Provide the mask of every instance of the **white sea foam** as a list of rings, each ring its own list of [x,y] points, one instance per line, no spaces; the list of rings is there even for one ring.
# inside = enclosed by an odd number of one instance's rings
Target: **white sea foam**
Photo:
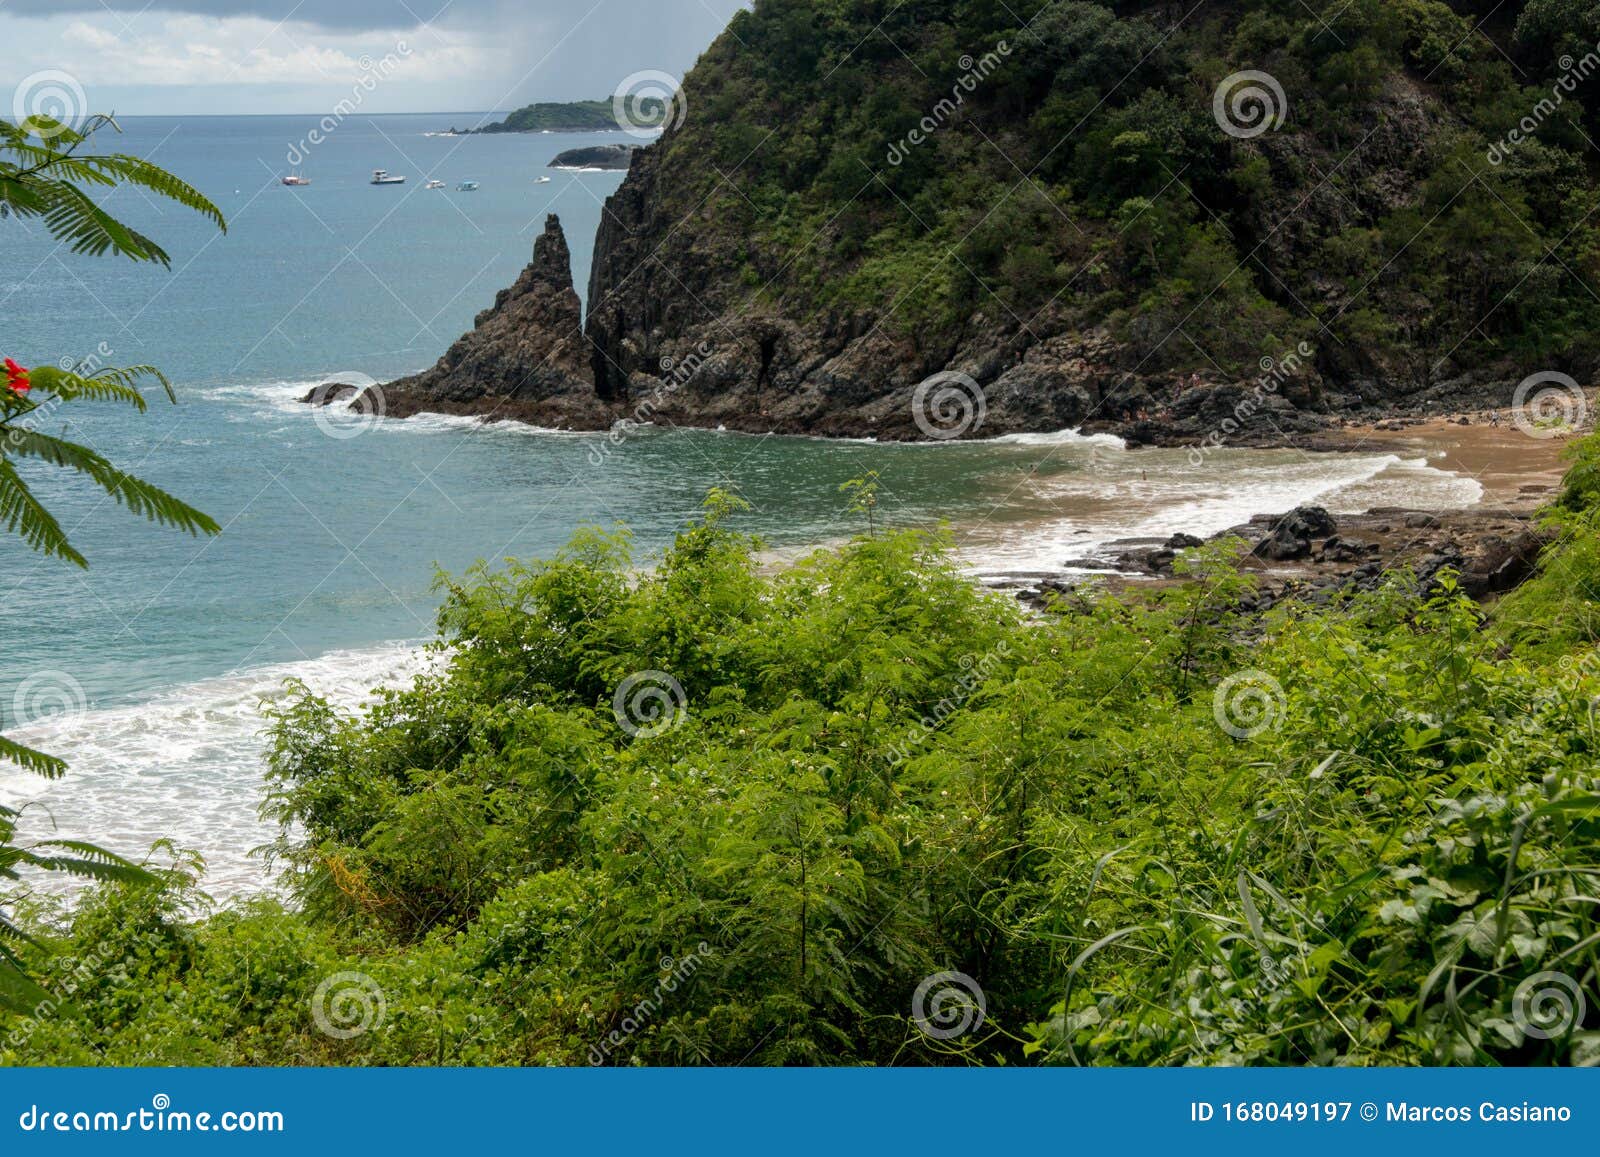
[[[0,765],[0,803],[26,809],[20,828],[22,839],[87,838],[137,861],[157,839],[170,838],[180,847],[200,851],[208,864],[203,886],[216,897],[266,889],[269,883],[263,865],[247,853],[274,838],[276,828],[258,818],[263,795],[263,703],[283,696],[285,679],[298,678],[339,706],[355,707],[376,687],[402,685],[441,659],[410,642],[337,652],[300,663],[267,665],[176,687],[134,704],[53,717],[8,731],[8,737],[68,760],[70,770],[64,779],[49,782],[9,765]]]
[[[197,391],[197,396],[206,400],[239,404],[234,421],[250,421],[291,415],[310,421],[315,417],[315,408],[301,401],[314,387],[339,380],[337,373],[312,379],[279,381],[214,387]],[[394,434],[452,432],[478,429],[570,437],[595,436],[591,433],[543,427],[507,418],[486,418],[478,415],[452,415],[424,411],[406,418],[379,421],[371,428]],[[335,401],[331,420],[336,423],[342,420],[338,410],[343,401]],[[247,408],[254,401],[256,408]],[[351,421],[363,420],[352,416]]]
[[[1482,488],[1475,480],[1430,466],[1426,460],[1386,454],[1310,454],[1293,451],[1221,451],[1196,467],[1179,451],[1128,451],[1098,446],[1074,451],[1065,458],[1071,470],[1020,477],[1006,498],[1007,515],[958,531],[957,539],[972,568],[980,572],[1036,571],[1078,566],[1096,570],[1091,561],[1111,543],[1128,538],[1164,538],[1179,532],[1206,537],[1247,522],[1254,515],[1281,512],[1303,504],[1322,504],[1334,513],[1358,513],[1382,504],[1444,509],[1471,506],[1481,499]],[[1037,512],[1037,517],[1018,523],[1017,509]]]
[[[1000,445],[1090,447],[1101,447],[1121,450],[1126,448],[1126,443],[1121,437],[1108,433],[1083,434],[1078,427],[1052,432],[1006,434],[989,440],[993,444]]]
[[[467,415],[449,415],[424,411],[402,420],[382,423],[382,428],[394,432],[455,432],[467,430],[490,431],[569,438],[598,437],[597,432],[566,430],[539,426],[513,419]]]

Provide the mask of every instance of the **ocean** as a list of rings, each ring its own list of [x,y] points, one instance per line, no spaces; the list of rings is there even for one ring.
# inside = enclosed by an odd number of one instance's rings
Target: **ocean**
[[[1377,504],[1470,505],[1478,485],[1422,460],[1384,454],[1310,455],[1292,451],[1221,451],[1194,465],[1182,451],[1128,451],[1114,438],[1067,432],[912,446],[647,428],[602,451],[600,437],[434,416],[351,424],[296,402],[313,384],[361,375],[382,381],[429,366],[524,265],[548,212],[562,217],[581,293],[603,204],[622,174],[548,170],[559,150],[629,140],[621,134],[430,136],[480,114],[352,117],[307,149],[315,117],[128,118],[109,149],[144,155],[200,187],[230,219],[225,237],[190,213],[120,189],[106,207],[156,238],[173,256],[172,270],[68,254],[36,226],[0,220],[0,353],[30,365],[88,358],[111,365],[157,364],[173,379],[180,405],[152,400],[151,413],[73,405],[62,430],[206,511],[225,526],[221,537],[198,541],[134,519],[59,472],[26,471],[91,565],[86,572],[0,539],[9,595],[0,605],[0,729],[70,760],[69,776],[55,784],[0,766],[0,802],[26,806],[25,834],[86,836],[137,859],[160,837],[205,857],[205,888],[220,898],[271,886],[261,862],[248,853],[273,835],[261,822],[261,703],[297,677],[346,705],[421,668],[437,605],[433,578],[485,559],[548,557],[582,524],[629,524],[647,561],[696,511],[711,486],[737,487],[753,508],[747,524],[781,558],[844,539],[855,530],[840,483],[877,469],[882,519],[894,525],[950,525],[977,575],[1061,570],[1118,537],[1210,532],[1308,500],[1351,511]],[[407,176],[403,186],[370,186],[376,168]],[[293,168],[313,182],[299,189],[278,183]]]

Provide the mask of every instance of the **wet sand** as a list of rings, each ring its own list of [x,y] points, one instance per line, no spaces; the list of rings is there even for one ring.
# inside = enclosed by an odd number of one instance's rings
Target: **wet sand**
[[[1537,512],[1557,494],[1567,464],[1562,452],[1579,434],[1537,437],[1520,429],[1502,412],[1497,425],[1486,412],[1425,419],[1393,419],[1369,425],[1350,424],[1324,433],[1314,441],[1318,451],[1393,455],[1426,460],[1432,468],[1471,478],[1482,487],[1482,496],[1472,506],[1373,506],[1364,513],[1338,515],[1338,536],[1316,546],[1309,556],[1292,561],[1268,562],[1246,556],[1241,565],[1259,576],[1267,599],[1351,585],[1371,586],[1383,572],[1402,566],[1427,575],[1446,565],[1462,572],[1463,588],[1483,599],[1505,590],[1527,574],[1546,536],[1537,528]],[[1179,581],[1171,573],[1172,544],[1130,538],[1110,546],[1101,557],[1113,573],[1095,580],[1114,589],[1156,589]],[[991,577],[991,585],[1017,589],[1024,602],[1043,603],[1050,592],[1063,593],[1084,583],[1084,575],[1065,574],[1019,582],[1021,576]],[[1260,511],[1250,522],[1227,531],[1254,543],[1268,534],[1272,517],[1285,511]]]
[[[1502,413],[1499,425],[1492,424],[1488,413],[1463,414],[1471,424],[1461,426],[1453,417],[1384,422],[1367,426],[1350,425],[1334,433],[1327,448],[1360,452],[1379,451],[1426,457],[1432,466],[1474,478],[1485,489],[1478,508],[1522,513],[1545,503],[1558,487],[1566,467],[1562,451],[1576,436],[1535,437],[1522,431]]]

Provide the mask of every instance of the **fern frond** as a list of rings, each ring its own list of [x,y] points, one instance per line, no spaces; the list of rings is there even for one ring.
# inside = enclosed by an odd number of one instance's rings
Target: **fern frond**
[[[34,390],[48,392],[65,401],[79,400],[108,400],[125,402],[142,412],[148,409],[144,397],[132,382],[138,380],[139,372],[150,367],[133,367],[110,374],[99,373],[86,377],[49,365],[36,367],[30,371],[30,380]],[[171,391],[164,378],[156,374],[166,388]]]
[[[97,116],[92,118],[82,131],[74,129],[68,124],[46,114],[34,114],[14,125],[5,125],[10,131],[7,135],[24,141],[31,135],[52,143],[55,148],[71,148],[86,141],[91,133],[106,123],[115,124],[109,116]]]
[[[141,364],[127,367],[105,367],[89,375],[87,380],[95,382],[110,382],[136,390],[135,383],[147,378],[154,378],[172,403],[177,404],[177,396],[169,380],[162,371],[152,365]]]
[[[170,257],[157,243],[103,211],[84,193],[69,182],[33,178],[36,190],[45,207],[42,217],[47,229],[57,240],[69,245],[73,252],[100,256],[110,252],[129,257],[134,260],[155,262],[170,267]]]
[[[226,233],[226,222],[220,209],[196,189],[171,173],[138,157],[121,154],[77,158],[80,164],[97,172],[112,182],[123,182],[140,187],[194,211],[212,221],[222,232]]]
[[[208,516],[155,486],[119,470],[102,456],[86,447],[35,431],[18,427],[9,430],[4,444],[8,453],[34,457],[59,467],[71,469],[88,476],[118,503],[152,521],[177,528],[196,535],[220,533],[220,526]]]
[[[51,994],[28,977],[21,969],[14,955],[0,944],[0,1010],[26,1015],[39,1008],[42,1003],[51,999]]]
[[[52,840],[33,845],[38,849],[49,848],[77,854],[68,856],[45,855],[36,857],[34,865],[44,870],[61,871],[73,875],[102,881],[139,884],[155,882],[156,876],[148,870],[96,845],[76,840]]]
[[[35,750],[0,735],[0,760],[7,760],[49,779],[60,778],[67,770],[66,762],[57,757]]]
[[[103,211],[83,190],[131,185],[196,212],[226,232],[226,221],[220,209],[195,187],[143,158],[121,153],[81,155],[76,151],[102,126],[118,127],[110,117],[96,116],[80,132],[48,117],[32,117],[18,125],[0,120],[0,151],[7,155],[0,163],[0,208],[19,217],[42,219],[51,235],[77,252],[98,255],[111,253],[170,266],[170,257],[155,241]]]
[[[69,542],[65,532],[54,517],[38,502],[10,461],[0,457],[0,523],[9,532],[20,533],[26,543],[45,554],[60,557],[86,568],[87,561]],[[8,437],[16,430],[9,430]]]

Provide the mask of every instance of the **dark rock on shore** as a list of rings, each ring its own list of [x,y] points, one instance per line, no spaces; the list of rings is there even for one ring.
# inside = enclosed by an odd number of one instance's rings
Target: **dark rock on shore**
[[[1238,609],[1251,614],[1263,613],[1292,597],[1323,604],[1353,593],[1376,590],[1397,574],[1408,574],[1422,593],[1435,592],[1445,569],[1455,570],[1460,591],[1480,600],[1508,591],[1530,576],[1551,535],[1537,524],[1533,505],[1517,510],[1477,508],[1439,511],[1425,527],[1405,527],[1405,515],[1419,513],[1389,506],[1333,518],[1319,508],[1299,508],[1281,515],[1262,515],[1212,537],[1254,539],[1287,526],[1313,540],[1330,527],[1337,529],[1304,555],[1289,559],[1271,559],[1253,550],[1240,563],[1244,572],[1257,574],[1255,590],[1244,597]],[[1107,586],[1135,592],[1189,581],[1171,570],[1176,551],[1198,544],[1194,536],[1179,534],[1164,542],[1131,540],[1111,546],[1100,562],[1115,569],[1111,574],[1034,577],[1016,593],[1020,600],[1041,608],[1066,592],[1081,598],[1084,587]]]
[[[1511,590],[1532,574],[1540,554],[1553,540],[1552,533],[1538,528],[1530,527],[1507,536],[1490,535],[1479,544],[1476,554],[1466,565],[1461,576],[1460,585],[1470,595],[1478,598]]]
[[[1252,548],[1252,554],[1259,558],[1281,561],[1305,558],[1311,554],[1313,539],[1331,537],[1337,532],[1337,523],[1323,507],[1302,506],[1276,519],[1269,525],[1269,534]]]
[[[1349,539],[1334,535],[1325,541],[1316,556],[1319,561],[1336,562],[1351,562],[1362,561],[1381,550],[1377,543]]]

